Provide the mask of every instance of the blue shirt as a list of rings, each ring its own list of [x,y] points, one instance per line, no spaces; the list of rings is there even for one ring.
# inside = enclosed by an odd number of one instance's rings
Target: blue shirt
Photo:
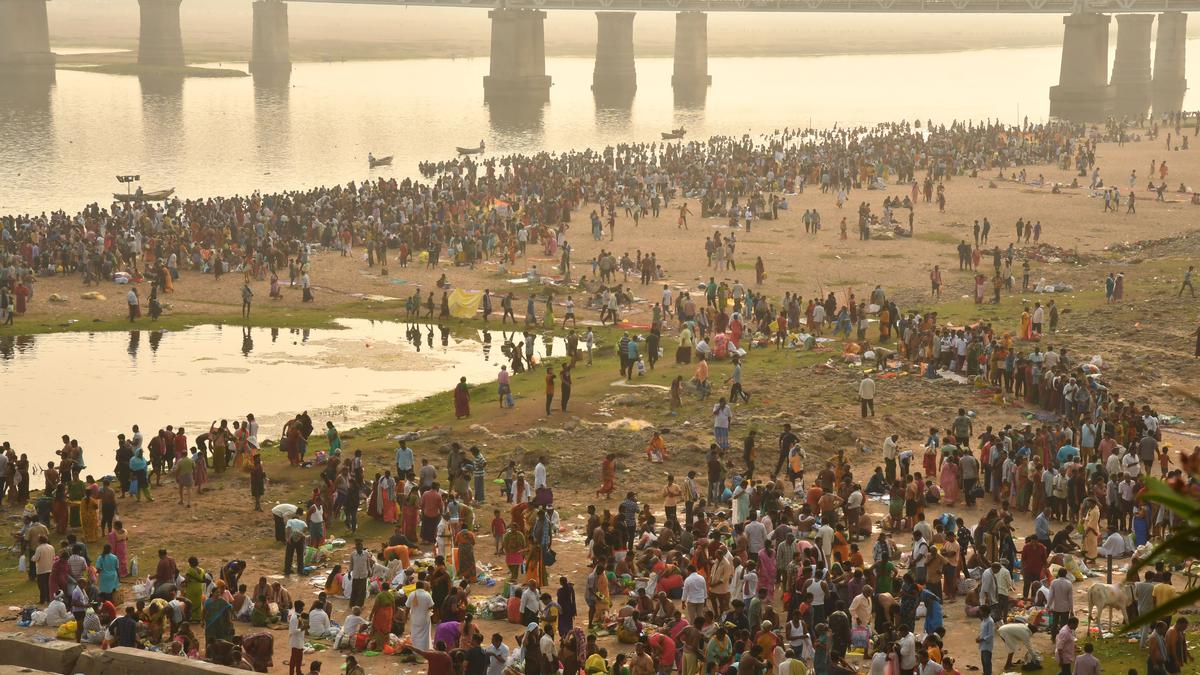
[[[119,579],[118,575],[119,565],[119,560],[113,553],[101,554],[96,560],[95,565],[99,575],[99,587],[101,593],[112,593],[119,585]]]
[[[411,470],[414,465],[414,455],[412,449],[404,445],[396,449],[395,459],[395,463],[398,469],[406,471]]]
[[[1038,539],[1044,543],[1049,542],[1051,529],[1049,520],[1044,513],[1040,513],[1035,520],[1035,534]]]
[[[995,632],[995,626],[994,621],[990,615],[985,615],[980,624],[979,639],[979,648],[981,652],[989,652],[993,651]]]
[[[1064,464],[1072,457],[1078,459],[1080,455],[1079,450],[1070,444],[1066,444],[1059,449],[1056,456],[1058,462],[1060,466]]]

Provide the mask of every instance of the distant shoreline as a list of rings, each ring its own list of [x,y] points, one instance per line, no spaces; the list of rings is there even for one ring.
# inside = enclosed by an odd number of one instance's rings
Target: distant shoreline
[[[954,44],[914,47],[911,43],[874,45],[818,44],[809,43],[781,48],[777,46],[749,47],[736,51],[728,49],[710,49],[709,58],[817,57],[940,54],[992,50],[1031,49],[1059,46],[1055,43],[1039,41]],[[305,43],[293,44],[291,51],[292,63],[330,63],[334,62],[488,58],[489,54],[487,42],[451,45],[439,43],[395,45],[365,42],[342,45],[338,47]],[[72,51],[58,56],[59,64],[73,66],[129,63],[136,58],[137,44],[93,44],[79,47],[75,42],[52,46]],[[246,63],[250,55],[249,47],[242,49],[227,45],[193,46],[185,44],[188,64]],[[576,44],[566,45],[547,44],[547,58],[594,58],[594,47]],[[650,44],[638,47],[637,58],[672,58],[671,45]],[[88,53],[80,53],[85,49],[106,50]]]

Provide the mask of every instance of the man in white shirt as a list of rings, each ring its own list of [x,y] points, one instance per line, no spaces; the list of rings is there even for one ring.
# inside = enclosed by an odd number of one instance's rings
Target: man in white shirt
[[[834,529],[827,523],[823,523],[818,529],[816,534],[823,557],[827,561],[831,564],[831,553],[832,543],[834,539]]]
[[[533,488],[535,491],[540,488],[548,488],[548,483],[546,459],[543,455],[536,464],[534,471],[534,483]]]
[[[366,620],[361,615],[361,607],[357,606],[352,606],[349,611],[334,643],[334,649],[339,649],[344,646],[349,648],[350,644],[347,640],[357,634],[360,628],[366,624]]]
[[[1110,528],[1110,532],[1105,540],[1096,550],[1101,558],[1110,556],[1115,558],[1122,557],[1130,553],[1127,549],[1127,543],[1123,535],[1114,528]]]
[[[509,648],[503,643],[503,639],[500,633],[494,633],[491,640],[491,645],[484,649],[484,653],[488,656],[488,666],[487,675],[503,675],[504,670],[510,654]]]
[[[309,612],[309,623],[308,636],[316,638],[322,638],[331,637],[333,633],[329,616],[320,602],[315,602]]]
[[[920,651],[918,666],[915,671],[915,675],[941,675],[943,672],[943,667],[939,664],[929,659],[928,651]]]
[[[853,598],[849,607],[849,612],[855,626],[860,624],[864,626],[871,626],[873,617],[873,603],[871,598],[873,594],[873,588],[868,585],[863,588],[861,593]]]
[[[899,438],[899,434],[893,434],[884,439],[883,445],[883,457],[885,461],[885,477],[889,484],[896,482],[896,462],[899,449],[898,444]]]
[[[521,595],[519,608],[521,615],[521,623],[526,625],[537,622],[542,606],[537,591],[536,582],[529,580]]]
[[[902,628],[906,634],[898,641],[900,668],[903,671],[913,671],[916,667],[917,663],[916,654],[916,644],[915,637],[908,625]]]
[[[697,570],[694,565],[688,565],[688,575],[684,581],[682,591],[682,600],[685,605],[688,621],[694,623],[698,617],[703,615],[708,596],[707,581]]]
[[[865,419],[868,415],[868,408],[872,417],[875,413],[874,405],[875,387],[875,383],[868,374],[859,383],[858,391],[861,409],[861,416]]]
[[[290,519],[297,513],[298,509],[296,505],[288,503],[280,503],[271,509],[272,514],[275,526],[275,536],[276,540],[282,543],[286,543],[286,536],[285,529],[287,520]]]
[[[756,512],[751,511],[749,515],[749,521],[744,528],[744,533],[747,539],[748,552],[753,559],[757,559],[758,554],[765,545],[767,533],[765,525],[758,520]]]
[[[1121,464],[1124,472],[1128,478],[1135,478],[1141,475],[1142,471],[1142,466],[1137,453],[1128,449],[1122,457]]]
[[[350,568],[352,583],[350,602],[351,607],[361,607],[367,598],[367,582],[375,563],[373,555],[370,551],[366,550],[362,539],[355,539],[355,550],[350,553]]]
[[[300,619],[305,604],[301,601],[295,601],[294,606],[288,616],[288,641],[290,652],[288,663],[290,670],[294,672],[303,672],[301,667],[305,645],[305,634],[301,626]]]

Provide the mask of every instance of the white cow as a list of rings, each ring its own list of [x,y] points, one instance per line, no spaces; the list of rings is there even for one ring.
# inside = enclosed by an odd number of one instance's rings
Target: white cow
[[[1102,584],[1098,583],[1091,586],[1087,592],[1087,601],[1089,628],[1094,608],[1100,608],[1095,617],[1098,626],[1104,609],[1109,610],[1109,630],[1113,628],[1113,610],[1117,609],[1122,613],[1123,623],[1128,623],[1129,619],[1126,609],[1133,604],[1133,584]]]

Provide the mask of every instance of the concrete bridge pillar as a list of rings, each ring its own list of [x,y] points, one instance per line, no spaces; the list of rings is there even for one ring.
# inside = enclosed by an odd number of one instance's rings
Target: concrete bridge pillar
[[[1141,117],[1148,113],[1151,101],[1151,30],[1154,16],[1147,14],[1121,14],[1117,16],[1118,30],[1117,45],[1110,83],[1113,90],[1113,114],[1117,117]]]
[[[46,0],[0,0],[0,69],[7,71],[46,71],[53,74],[56,56],[50,49]]]
[[[707,15],[702,12],[679,12],[676,17],[676,26],[672,85],[677,88],[702,88],[711,84],[712,79],[707,70]]]
[[[185,63],[180,20],[180,10],[181,0],[139,0],[140,10],[140,30],[138,64],[146,66],[161,66],[182,67]]]
[[[252,53],[248,69],[254,74],[273,74],[290,72],[291,68],[289,45],[288,11],[287,4],[281,0],[257,0],[252,4],[253,12]]]
[[[485,100],[494,100],[507,97],[548,99],[551,78],[545,72],[544,28],[545,12],[538,10],[498,8],[490,11],[491,24],[491,46],[489,75],[484,77]]]
[[[1095,13],[1077,13],[1063,17],[1065,29],[1059,84],[1050,88],[1050,116],[1075,121],[1104,121],[1111,104],[1111,91],[1108,86],[1107,68],[1108,50],[1108,28],[1111,16]]]
[[[1186,56],[1186,32],[1187,14],[1180,12],[1166,12],[1159,14],[1153,73],[1152,94],[1153,110],[1155,114],[1180,111],[1187,86],[1185,74]]]
[[[636,12],[596,12],[598,24],[596,55],[593,77],[593,91],[616,92],[636,92],[636,73],[633,43],[633,22]]]

